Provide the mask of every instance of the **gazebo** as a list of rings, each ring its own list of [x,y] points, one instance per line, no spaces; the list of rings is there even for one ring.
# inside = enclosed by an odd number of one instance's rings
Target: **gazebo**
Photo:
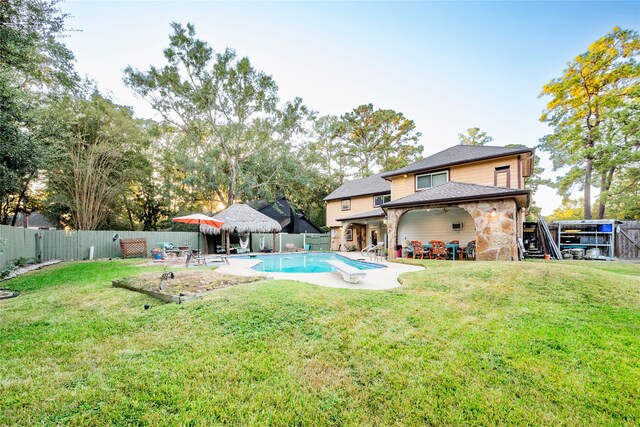
[[[219,228],[217,228],[206,225],[200,225],[200,231],[206,234],[215,234],[224,233],[225,239],[226,253],[230,254],[230,242],[229,235],[234,232],[240,234],[249,233],[249,245],[251,245],[251,233],[273,233],[273,246],[275,250],[276,237],[276,233],[281,231],[281,225],[276,221],[245,204],[233,204],[224,210],[212,216],[212,218],[225,223]]]

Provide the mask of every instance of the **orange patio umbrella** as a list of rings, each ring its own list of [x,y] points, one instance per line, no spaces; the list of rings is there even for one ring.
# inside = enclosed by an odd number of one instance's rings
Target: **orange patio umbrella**
[[[177,217],[172,219],[173,222],[177,222],[189,224],[196,224],[200,225],[205,224],[216,228],[220,228],[224,223],[224,222],[214,219],[206,215],[198,213],[185,216]],[[200,240],[198,235],[198,254],[200,251]]]

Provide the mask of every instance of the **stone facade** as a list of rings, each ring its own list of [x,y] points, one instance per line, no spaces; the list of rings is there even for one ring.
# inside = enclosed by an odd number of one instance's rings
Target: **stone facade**
[[[505,200],[492,200],[457,204],[456,206],[466,210],[473,218],[476,231],[476,260],[517,260],[517,237],[520,229],[517,223],[521,218],[518,213],[515,201],[511,199]],[[395,246],[397,242],[397,233],[399,221],[403,214],[416,209],[433,208],[440,208],[445,206],[422,206],[387,210],[387,219],[388,241],[390,247],[389,258],[395,258]]]
[[[359,224],[346,222],[341,225],[340,242],[339,251],[347,251],[350,246],[355,246],[357,250],[361,250],[365,241],[366,243],[366,226]],[[347,229],[352,227],[352,234],[353,240],[347,242]]]
[[[514,200],[485,201],[461,204],[458,206],[468,211],[474,220],[476,231],[476,260],[517,260],[517,208]]]

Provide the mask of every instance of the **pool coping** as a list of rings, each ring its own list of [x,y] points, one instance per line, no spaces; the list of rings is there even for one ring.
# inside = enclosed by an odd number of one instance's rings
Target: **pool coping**
[[[372,290],[386,290],[396,288],[402,284],[397,280],[401,274],[411,272],[424,271],[424,267],[388,262],[380,262],[387,268],[380,268],[362,271],[368,272],[375,272],[375,274],[368,274],[357,284],[348,283],[343,280],[341,275],[337,272],[311,273],[281,273],[261,272],[252,268],[261,261],[231,256],[227,258],[230,264],[219,265],[217,272],[225,274],[252,276],[264,276],[268,279],[281,280],[289,280],[307,283],[326,287],[337,288]],[[361,253],[353,252],[332,252],[357,261],[356,257],[361,257]]]
[[[361,270],[366,272],[370,270],[375,270],[385,268],[388,266],[379,262],[368,261],[357,258],[354,258],[346,256],[342,253],[338,252],[331,252],[309,251],[307,252],[290,252],[274,253],[244,254],[231,256],[228,258],[246,259],[259,261],[251,268],[255,268],[258,264],[263,263],[263,260],[254,258],[258,256],[303,256],[311,254],[327,254],[336,255],[344,259],[372,266],[373,268]],[[255,270],[265,274],[273,273],[292,274],[308,274],[331,273],[335,273],[335,267],[334,271],[324,272],[279,272],[275,271],[273,272],[261,270]]]

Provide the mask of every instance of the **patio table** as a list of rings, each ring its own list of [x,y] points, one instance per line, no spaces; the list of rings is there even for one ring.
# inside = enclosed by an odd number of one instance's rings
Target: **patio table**
[[[457,244],[448,243],[444,245],[446,249],[451,251],[453,261],[457,260],[455,255],[460,246],[461,245]],[[430,243],[426,243],[428,244],[423,244],[423,248],[426,252],[426,250],[430,250],[432,246]]]

